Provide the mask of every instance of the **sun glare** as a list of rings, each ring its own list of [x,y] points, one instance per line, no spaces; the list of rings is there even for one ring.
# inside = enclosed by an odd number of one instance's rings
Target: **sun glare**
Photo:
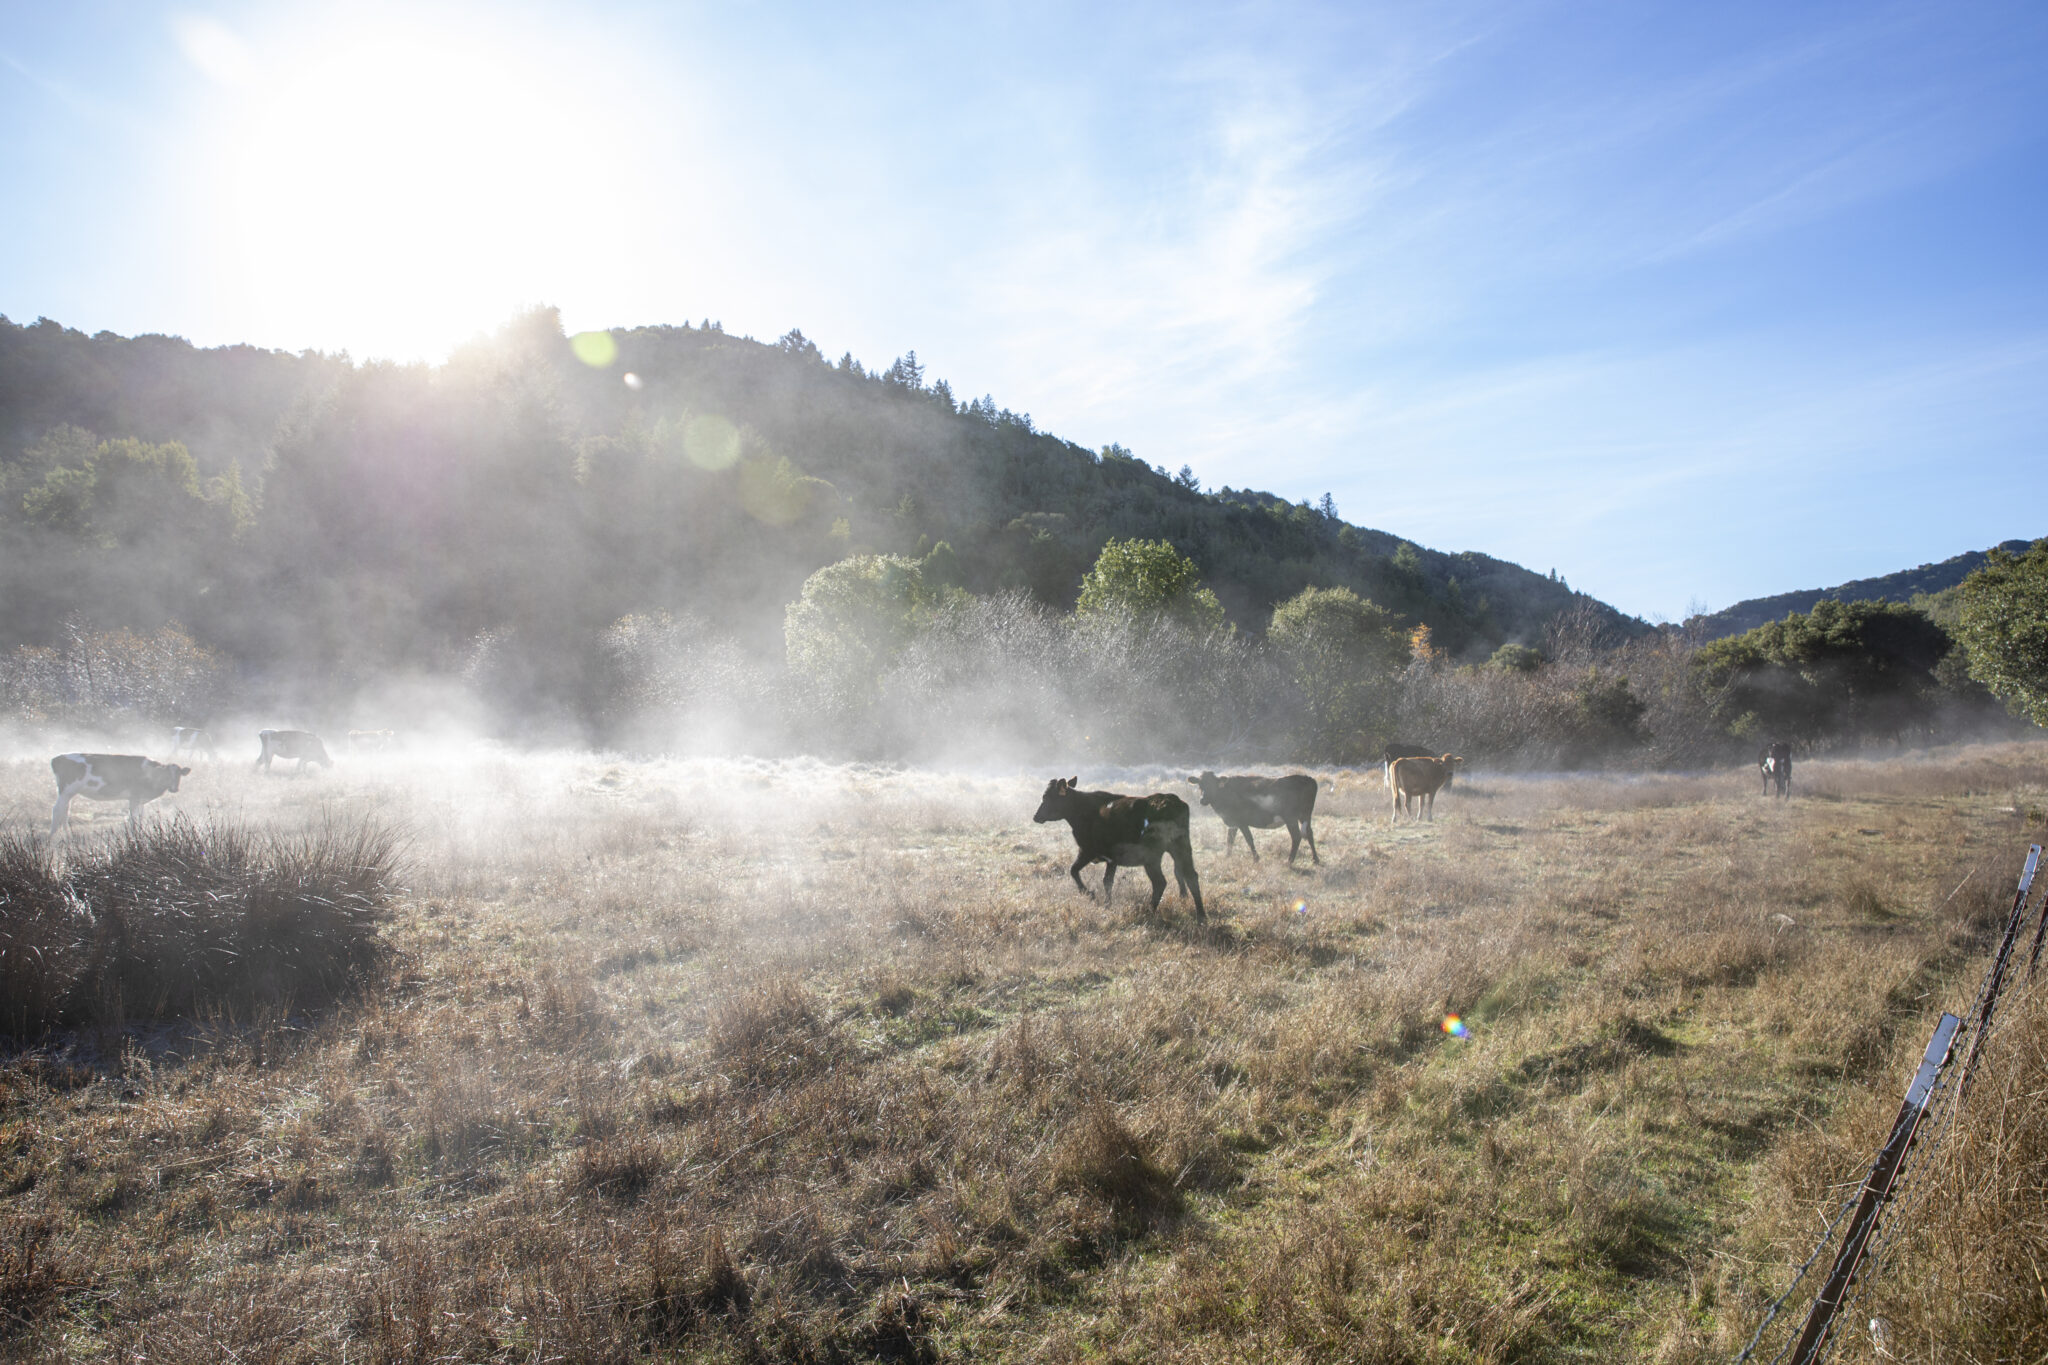
[[[397,21],[277,46],[286,59],[206,25],[180,40],[194,64],[241,72],[237,95],[220,117],[212,160],[223,218],[216,233],[221,283],[276,336],[327,335],[356,338],[360,357],[432,358],[532,301],[559,301],[592,269],[603,271],[616,218],[635,211],[617,120],[589,87],[578,88],[567,60],[499,40],[483,26],[436,30]]]

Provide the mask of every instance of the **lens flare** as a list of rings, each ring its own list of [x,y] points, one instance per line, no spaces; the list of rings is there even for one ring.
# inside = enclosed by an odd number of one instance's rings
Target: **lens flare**
[[[1307,901],[1305,899],[1297,899],[1294,903],[1293,908],[1296,914],[1306,914],[1308,907]]]
[[[616,360],[618,352],[617,343],[609,331],[584,331],[571,337],[569,343],[573,354],[583,363],[593,368],[606,368]]]
[[[1450,1036],[1463,1039],[1468,1036],[1469,1032],[1468,1028],[1459,1015],[1454,1013],[1446,1016],[1441,1025],[1443,1032]]]
[[[637,373],[630,372],[623,374],[623,381],[626,387],[637,392],[643,387],[643,380]]]
[[[737,462],[740,455],[740,438],[737,429],[728,420],[714,414],[706,414],[691,421],[685,430],[684,439],[687,458],[699,467],[708,470],[724,470]]]

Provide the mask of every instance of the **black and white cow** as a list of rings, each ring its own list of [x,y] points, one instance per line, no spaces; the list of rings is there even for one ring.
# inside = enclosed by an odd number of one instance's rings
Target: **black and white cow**
[[[134,755],[74,753],[55,757],[51,761],[59,792],[53,811],[51,834],[54,839],[67,821],[70,802],[76,798],[103,801],[127,800],[130,806],[129,821],[132,828],[143,805],[168,792],[178,792],[180,779],[193,769]]]
[[[261,752],[255,766],[260,770],[269,771],[273,758],[299,761],[297,772],[303,773],[308,762],[315,762],[330,769],[333,764],[320,738],[311,732],[299,730],[280,730],[266,729],[259,732]]]
[[[1759,766],[1765,794],[1771,794],[1775,787],[1775,795],[1780,798],[1789,798],[1792,764],[1792,746],[1782,741],[1773,743],[1759,752]]]

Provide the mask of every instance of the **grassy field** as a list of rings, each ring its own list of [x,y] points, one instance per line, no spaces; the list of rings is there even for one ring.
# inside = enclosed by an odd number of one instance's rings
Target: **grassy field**
[[[1226,859],[1221,822],[1195,810],[1208,924],[1172,893],[1152,915],[1142,874],[1121,876],[1113,906],[1077,893],[1068,833],[1029,821],[1047,774],[977,777],[792,763],[655,762],[473,750],[349,760],[302,778],[206,763],[151,815],[283,830],[388,822],[407,839],[391,966],[342,1005],[108,1019],[0,1056],[0,1354],[23,1359],[424,1361],[444,1359],[1687,1361],[1730,1358],[1880,1139],[1936,1013],[1967,1006],[2048,793],[2048,745],[1800,765],[1789,804],[1759,798],[1754,774],[1461,778],[1430,825],[1390,825],[1378,770],[1330,772],[1316,819],[1323,865],[1287,867],[1284,831]],[[2048,1224],[2041,1150],[1971,1129],[1973,1161],[1928,1171],[1964,1193],[1903,1252],[1928,1271],[1876,1286],[1897,1359],[2038,1359],[2048,1344],[2048,1292],[2030,1265]],[[2020,1134],[2048,1077],[2048,1007],[2015,998],[1981,1108]],[[0,830],[46,826],[54,786],[44,757],[0,763]],[[117,838],[126,807],[77,803],[69,849]],[[1086,785],[1182,792],[1174,774],[1082,772]],[[2022,1259],[1985,1261],[1987,1235]],[[1873,1359],[1863,1331],[1842,1358]]]

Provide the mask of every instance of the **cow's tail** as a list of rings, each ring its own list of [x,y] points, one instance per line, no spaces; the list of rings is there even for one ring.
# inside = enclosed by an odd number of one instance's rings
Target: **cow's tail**
[[[1167,848],[1173,859],[1176,880],[1179,891],[1194,901],[1197,921],[1206,921],[1206,913],[1201,891],[1198,873],[1194,861],[1191,838],[1187,822],[1183,820],[1177,826]]]

